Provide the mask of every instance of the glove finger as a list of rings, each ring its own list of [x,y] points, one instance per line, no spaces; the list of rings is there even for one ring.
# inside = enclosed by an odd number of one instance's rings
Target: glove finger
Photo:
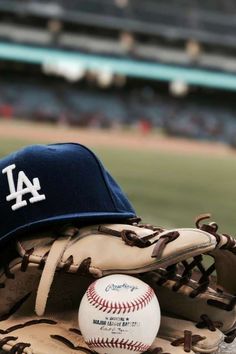
[[[80,229],[77,235],[72,238],[64,252],[58,265],[58,269],[66,269],[71,272],[85,272],[94,274],[96,276],[101,276],[114,273],[122,273],[136,274],[158,268],[165,264],[174,264],[189,257],[214,250],[216,242],[215,237],[201,230],[195,229],[185,229],[162,231],[155,231],[145,228],[132,225],[118,224],[108,224],[104,225],[96,225]],[[22,257],[28,256],[27,260],[38,265],[42,260],[46,261],[49,252],[57,236],[52,234],[47,237],[40,234],[29,238],[21,239],[18,244],[18,249]],[[84,261],[90,259],[90,263],[85,267]],[[106,255],[104,255],[104,247],[106,250]]]
[[[234,272],[231,270],[236,269],[236,255],[231,252],[228,250],[226,250],[217,249],[210,253],[214,258],[215,268],[216,266],[217,282],[217,287],[221,288],[224,291],[226,291],[235,296],[236,292],[236,278]]]
[[[236,282],[234,273],[232,270],[236,268],[236,242],[235,238],[227,234],[218,232],[218,225],[214,222],[210,222],[209,224],[201,223],[204,219],[208,219],[210,217],[210,213],[205,215],[200,215],[196,220],[196,226],[199,230],[203,230],[213,235],[216,239],[217,243],[215,248],[208,253],[214,258],[214,266],[216,270],[216,277],[214,277],[214,280],[211,285],[215,288],[220,288],[224,291],[234,295],[236,294]]]

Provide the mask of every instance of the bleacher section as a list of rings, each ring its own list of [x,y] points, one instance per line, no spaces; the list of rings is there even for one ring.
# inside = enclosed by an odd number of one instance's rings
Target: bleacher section
[[[235,14],[236,10],[236,5],[234,0],[194,0],[190,1],[182,0],[127,0],[123,1],[115,0],[20,0],[0,0],[0,11],[9,14],[14,14],[20,16],[32,16],[40,18],[56,18],[66,22],[94,28],[108,29],[118,31],[129,31],[135,34],[160,38],[161,37],[173,40],[186,40],[190,38],[197,40],[204,44],[221,46],[225,47],[236,48],[236,44],[234,35],[236,28]]]

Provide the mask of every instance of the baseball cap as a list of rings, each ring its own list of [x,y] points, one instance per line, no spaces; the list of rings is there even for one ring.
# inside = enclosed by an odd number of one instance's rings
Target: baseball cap
[[[0,232],[0,242],[6,240],[22,232],[28,232],[37,228],[61,222],[65,223],[76,222],[80,224],[93,224],[108,221],[124,222],[129,218],[135,217],[135,211],[127,198],[115,180],[106,170],[101,162],[91,150],[81,144],[73,143],[59,143],[46,145],[31,145],[15,152],[0,160],[0,213],[1,217]]]

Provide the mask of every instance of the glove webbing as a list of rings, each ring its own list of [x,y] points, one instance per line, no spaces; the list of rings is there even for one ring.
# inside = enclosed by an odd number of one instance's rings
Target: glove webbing
[[[160,278],[157,282],[157,285],[163,285],[166,281],[171,280],[176,283],[172,286],[172,291],[178,291],[181,287],[185,285],[189,285],[194,288],[189,295],[189,297],[194,298],[200,294],[205,292],[212,281],[213,278],[211,276],[215,269],[214,262],[207,270],[202,263],[203,259],[201,255],[193,257],[193,262],[182,261],[181,263],[169,266],[165,269],[161,268],[156,271]],[[210,299],[207,301],[209,305],[222,309],[226,311],[231,311],[236,304],[236,296],[232,296],[232,297],[228,304],[226,304],[217,300],[212,300]],[[193,269],[197,267],[199,270]],[[201,275],[199,279],[199,274]]]
[[[184,261],[179,264],[172,265],[164,269],[160,269],[155,272],[161,277],[157,282],[158,285],[162,285],[169,280],[176,282],[172,287],[172,291],[178,291],[183,285],[188,285],[192,287],[197,285],[197,287],[190,292],[189,297],[194,298],[200,294],[205,292],[210,284],[212,280],[210,277],[215,269],[214,263],[206,270],[202,263],[203,258],[201,255],[194,257],[191,263]],[[208,299],[207,301],[208,305],[216,307],[226,311],[231,311],[235,307],[236,303],[236,296],[232,296],[232,297],[228,304],[222,302],[217,300]],[[197,327],[202,328],[207,328],[211,330],[213,327],[220,328],[223,324],[219,322],[214,322],[210,320],[210,318],[205,315],[201,315],[201,321],[197,325]],[[236,330],[234,330],[229,333],[227,333],[225,338],[225,342],[230,343],[236,338]],[[199,274],[202,274],[198,281]],[[198,271],[194,270],[197,266]]]
[[[172,265],[167,267],[166,269],[161,268],[156,272],[160,275],[160,279],[157,282],[158,285],[162,285],[168,280],[173,280],[175,283],[172,288],[173,291],[178,291],[182,286],[187,285],[193,280],[194,276],[201,274],[200,280],[195,279],[196,281],[197,287],[191,292],[189,296],[193,298],[202,293],[206,290],[210,283],[210,275],[214,272],[215,268],[214,264],[212,265],[206,270],[203,264],[202,265],[203,258],[201,255],[193,257],[193,261],[189,263],[186,261],[182,261],[181,263]],[[199,269],[199,272],[193,272],[196,267]]]

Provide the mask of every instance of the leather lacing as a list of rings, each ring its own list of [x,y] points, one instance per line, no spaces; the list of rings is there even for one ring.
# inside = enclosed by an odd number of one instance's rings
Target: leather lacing
[[[99,226],[98,230],[99,232],[120,237],[127,245],[131,246],[135,246],[141,248],[149,247],[153,244],[156,244],[151,257],[160,258],[163,251],[166,245],[171,242],[177,239],[180,235],[178,231],[172,231],[167,233],[163,235],[158,239],[152,240],[154,238],[164,231],[162,228],[156,227],[149,225],[140,225],[134,224],[141,228],[148,228],[153,231],[150,235],[141,237],[134,231],[125,229],[121,231],[114,230],[103,225]]]
[[[88,275],[90,274],[89,270],[91,263],[91,257],[88,257],[81,262],[77,269],[76,273],[80,275]],[[28,268],[28,266],[30,262],[30,257],[33,252],[34,252],[34,248],[30,248],[32,249],[26,251],[22,259],[21,266],[21,270],[22,272],[26,272]],[[70,268],[74,263],[73,256],[71,255],[65,261],[63,265],[60,269],[57,270],[60,272],[69,272]],[[42,258],[38,266],[38,269],[43,270],[47,259],[48,253],[48,251]]]
[[[83,276],[87,275],[85,276],[91,275],[90,271],[89,271],[91,263],[91,259],[92,258],[88,257],[81,262],[77,269],[76,274]],[[27,250],[22,258],[20,269],[21,272],[26,272],[30,263],[30,257],[34,251],[34,248],[29,249],[31,250]],[[74,263],[73,260],[73,256],[70,256],[64,263],[62,267],[59,269],[57,269],[57,272],[69,272],[70,268]],[[5,265],[4,273],[7,279],[12,279],[14,278],[14,274],[10,272],[10,270],[9,265]],[[42,258],[38,266],[38,269],[43,270],[47,260],[48,252],[42,257]],[[2,283],[1,282],[0,287],[0,288],[4,288],[6,284]],[[14,305],[18,307],[18,304]]]
[[[217,244],[219,244],[221,240],[221,235],[217,233],[218,229],[218,225],[214,222],[212,222],[208,224],[201,224],[202,221],[211,217],[211,214],[202,214],[196,218],[195,224],[198,229],[205,231],[211,234],[216,237]],[[223,233],[222,234],[227,240],[227,242],[223,245],[218,248],[222,249],[227,250],[235,254],[236,254],[236,239],[231,236],[227,234]]]
[[[206,339],[206,337],[198,335],[193,334],[191,331],[185,330],[184,333],[183,337],[178,338],[170,343],[173,347],[175,347],[182,346],[184,351],[186,352],[190,352],[193,348],[196,345],[201,341],[205,339]],[[171,354],[169,353],[163,352],[163,350],[161,347],[157,347],[151,350],[149,350],[144,354]]]
[[[222,327],[223,325],[223,323],[219,321],[212,321],[207,314],[203,314],[200,316],[200,320],[196,325],[197,328],[207,328],[211,331],[213,332]]]
[[[24,349],[31,346],[31,344],[29,343],[18,342],[12,346],[10,351],[8,352],[11,354],[22,354],[24,351]],[[2,349],[4,345],[8,344],[9,342],[16,341],[18,338],[19,337],[9,336],[7,337],[6,337],[1,340],[0,341],[0,348]]]
[[[83,276],[84,275],[91,275],[89,269],[90,269],[91,261],[91,257],[88,257],[81,262],[77,269],[76,273]],[[25,253],[21,260],[20,271],[22,272],[26,272],[30,263],[30,257],[34,252],[34,248],[25,251]],[[62,267],[58,270],[56,271],[63,272],[69,272],[70,268],[74,263],[73,257],[71,254],[65,261]],[[14,279],[14,275],[10,270],[9,265],[5,265],[5,266],[3,270],[6,278],[9,279]],[[48,250],[43,256],[38,266],[38,270],[43,270],[49,253],[49,251]],[[0,288],[4,288],[5,287],[5,283],[0,283]]]
[[[207,338],[199,335],[193,335],[191,331],[185,330],[184,332],[184,336],[175,340],[171,342],[171,345],[176,346],[184,345],[183,346],[185,352],[190,352],[197,343],[198,345],[198,342],[203,340]]]

